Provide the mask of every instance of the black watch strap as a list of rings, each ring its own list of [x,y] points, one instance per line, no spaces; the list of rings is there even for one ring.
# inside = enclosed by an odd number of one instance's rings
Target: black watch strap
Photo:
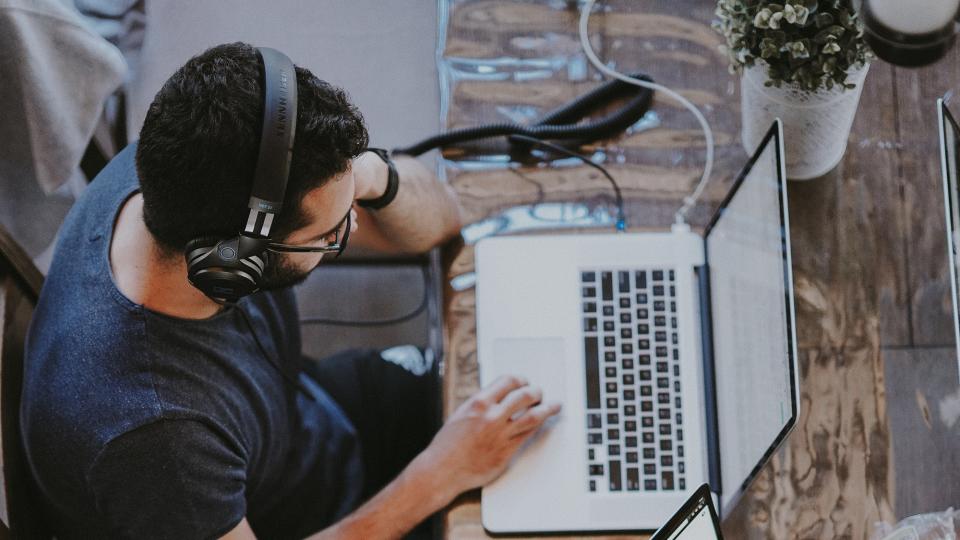
[[[372,209],[380,209],[386,206],[393,201],[397,194],[399,181],[398,174],[394,163],[390,158],[389,154],[385,149],[375,148],[367,148],[366,150],[374,153],[382,159],[388,166],[388,177],[386,190],[383,195],[375,199],[365,200],[358,200],[357,204],[362,207]]]

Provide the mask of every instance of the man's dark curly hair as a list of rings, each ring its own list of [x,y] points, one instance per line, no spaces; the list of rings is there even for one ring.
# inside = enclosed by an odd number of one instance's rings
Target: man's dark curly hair
[[[136,153],[136,164],[144,204],[143,213],[146,226],[167,256],[180,253],[190,240],[202,236],[234,237],[246,221],[263,118],[263,82],[262,65],[255,49],[244,42],[215,46],[192,58],[169,78],[157,94],[146,115]],[[283,209],[273,225],[271,236],[279,240],[308,222],[300,204],[305,194],[346,170],[351,160],[362,152],[369,140],[362,116],[343,91],[315,77],[309,70],[297,67],[298,115],[292,160]]]

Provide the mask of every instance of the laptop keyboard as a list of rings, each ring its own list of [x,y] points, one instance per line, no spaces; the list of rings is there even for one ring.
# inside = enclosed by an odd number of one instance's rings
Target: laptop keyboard
[[[680,363],[678,339],[675,272],[667,269],[650,269],[633,271],[588,269],[581,271],[581,284],[586,377],[589,492],[598,494],[614,492],[686,490],[680,386]]]

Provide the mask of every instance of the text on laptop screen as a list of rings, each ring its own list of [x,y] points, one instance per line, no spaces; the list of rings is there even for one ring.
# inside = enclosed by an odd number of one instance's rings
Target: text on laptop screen
[[[785,280],[784,226],[781,217],[779,167],[776,154],[779,140],[771,135],[737,190],[710,230],[706,240],[710,273],[717,413],[723,505],[736,495],[740,488],[794,414],[791,387],[790,353],[791,345],[787,316],[787,287]]]

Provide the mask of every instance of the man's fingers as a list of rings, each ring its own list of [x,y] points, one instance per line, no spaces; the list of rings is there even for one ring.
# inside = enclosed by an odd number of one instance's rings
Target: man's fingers
[[[506,419],[510,419],[519,413],[522,413],[542,400],[542,391],[538,388],[528,385],[514,390],[505,396],[496,408],[495,414],[499,417]]]
[[[505,375],[499,377],[490,384],[479,391],[475,395],[475,399],[485,400],[491,403],[498,403],[507,395],[512,391],[528,384],[526,380],[515,376]]]
[[[526,412],[511,422],[512,433],[511,438],[524,438],[535,432],[546,420],[560,412],[562,404],[554,402],[555,403],[543,403],[531,408]]]

